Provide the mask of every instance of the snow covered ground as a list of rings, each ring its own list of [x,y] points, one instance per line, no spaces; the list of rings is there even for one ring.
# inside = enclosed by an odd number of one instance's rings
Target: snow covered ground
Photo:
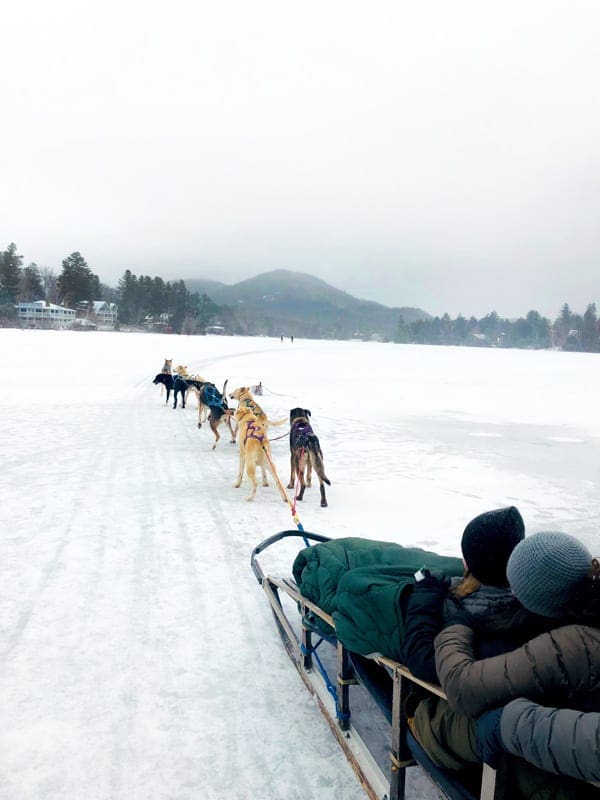
[[[330,507],[321,510],[317,486],[308,490],[298,512],[305,529],[335,537],[357,535],[458,554],[461,531],[474,514],[509,503],[519,506],[529,531],[558,528],[577,535],[599,554],[600,482],[600,358],[590,354],[403,346],[390,344],[225,337],[187,337],[116,333],[2,330],[0,343],[6,366],[0,389],[2,538],[0,565],[0,799],[5,800],[188,800],[251,800],[359,800],[364,794],[282,648],[268,607],[248,564],[252,547],[271,534],[295,526],[275,487],[259,488],[254,504],[245,502],[247,483],[232,489],[237,463],[236,449],[223,437],[214,453],[209,427],[198,430],[195,400],[185,410],[168,407],[152,379],[166,356],[228,389],[263,382],[262,405],[272,418],[285,417],[293,406],[310,407],[332,485],[327,491]],[[297,548],[287,543],[265,557],[270,572],[288,574]],[[273,458],[284,484],[290,476],[286,436],[272,442]],[[288,432],[285,426],[273,429],[272,437]]]

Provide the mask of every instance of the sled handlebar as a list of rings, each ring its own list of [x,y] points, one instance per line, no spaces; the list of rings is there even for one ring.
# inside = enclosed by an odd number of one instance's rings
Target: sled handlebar
[[[289,537],[300,537],[318,542],[325,542],[330,540],[330,537],[304,531],[292,530],[288,530],[280,532],[269,537],[259,544],[252,550],[250,562],[252,569],[259,584],[262,585],[264,574],[261,567],[256,558],[263,551],[276,542]]]

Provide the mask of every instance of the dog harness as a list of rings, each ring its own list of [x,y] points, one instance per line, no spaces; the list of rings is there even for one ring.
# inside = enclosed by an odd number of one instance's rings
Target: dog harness
[[[223,397],[213,384],[206,384],[202,391],[201,398],[203,403],[208,406],[223,409],[227,408],[226,407],[223,401]]]
[[[291,436],[291,442],[293,447],[307,448],[310,437],[315,435],[309,423],[304,421],[300,421],[293,424]]]
[[[254,432],[260,430],[253,422],[249,422],[246,431],[245,442],[250,438],[256,439],[262,442],[264,439],[264,434],[258,434]]]
[[[267,415],[258,407],[256,403],[249,399],[245,399],[240,404],[249,409],[254,415],[260,418]]]

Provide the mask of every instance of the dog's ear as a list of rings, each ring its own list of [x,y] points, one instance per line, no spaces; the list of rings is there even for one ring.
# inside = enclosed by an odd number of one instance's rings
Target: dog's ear
[[[304,412],[307,417],[310,417],[311,415],[311,411],[308,409],[304,409]]]

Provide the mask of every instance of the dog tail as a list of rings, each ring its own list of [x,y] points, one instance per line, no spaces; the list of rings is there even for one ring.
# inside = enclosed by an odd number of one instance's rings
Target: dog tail
[[[325,474],[323,459],[323,455],[319,445],[313,441],[309,441],[308,446],[313,464],[315,470],[320,480],[327,485],[331,485],[330,481]]]
[[[286,417],[279,420],[273,420],[269,419],[267,420],[267,424],[269,427],[273,427],[280,426],[288,422],[288,421],[287,417]]]

